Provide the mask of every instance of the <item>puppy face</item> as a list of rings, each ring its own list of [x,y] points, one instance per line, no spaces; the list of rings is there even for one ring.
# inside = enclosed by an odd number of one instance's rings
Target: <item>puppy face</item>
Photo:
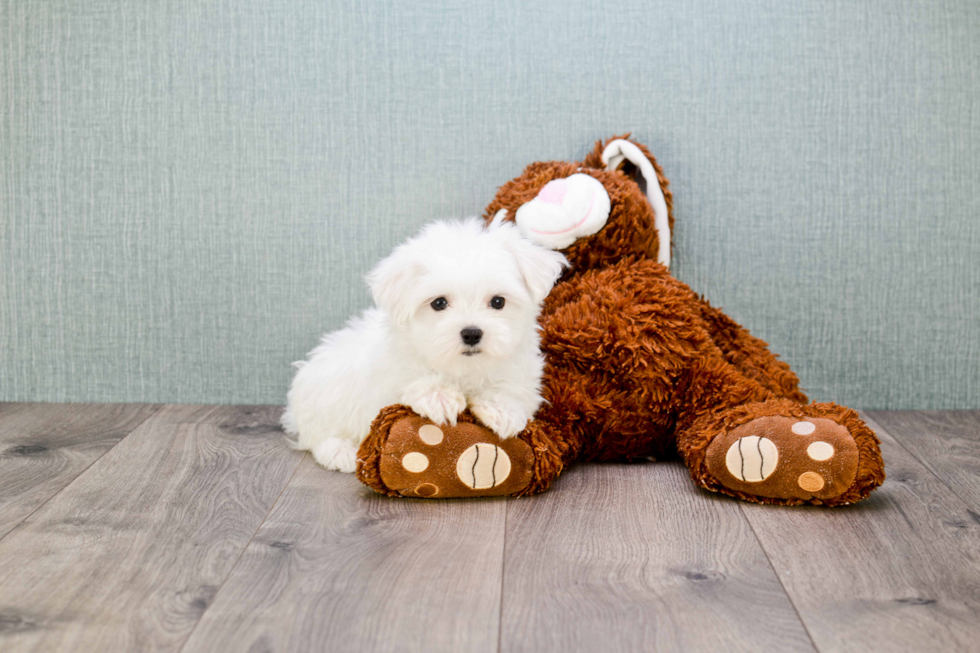
[[[462,221],[434,223],[382,261],[368,277],[376,302],[407,335],[411,344],[431,368],[442,371],[464,371],[508,359],[528,338],[533,338],[540,306],[567,262],[561,254],[539,247],[524,239],[513,225],[507,224],[488,229],[477,218]]]

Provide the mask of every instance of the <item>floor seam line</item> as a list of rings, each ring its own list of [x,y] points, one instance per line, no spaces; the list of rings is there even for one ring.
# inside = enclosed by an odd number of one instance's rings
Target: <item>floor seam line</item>
[[[505,574],[506,570],[507,556],[506,542],[507,540],[507,529],[510,506],[514,497],[507,497],[505,502],[504,519],[502,543],[501,566],[500,593],[500,597],[498,615],[498,629],[497,652],[501,653],[502,647],[502,628],[503,622],[504,600]]]
[[[739,511],[756,540],[781,588],[794,611],[809,640],[814,650],[819,652],[821,649],[817,645],[807,625],[795,603],[791,595],[788,591],[765,546],[755,529],[751,521],[745,513],[745,505],[739,505]]]
[[[15,531],[25,522],[45,506],[56,497],[57,497],[70,487],[103,457],[111,451],[153,417],[157,415],[166,405],[161,403],[148,415],[122,437],[93,460],[63,487],[49,497],[28,514],[26,515],[7,532],[0,536],[0,543],[9,535]]]
[[[971,512],[973,508],[973,504],[958,493],[937,473],[927,464],[902,444],[902,442],[883,426],[867,411],[863,411],[865,417],[873,422],[880,430],[888,435],[893,443],[908,454],[913,461],[921,465],[932,477],[949,490],[952,504],[959,503],[964,510]],[[972,563],[972,557],[960,547],[956,546],[956,552],[964,558],[966,564]],[[889,498],[908,525],[909,521],[898,502],[894,498]],[[917,493],[914,488],[909,489],[913,494]],[[924,412],[922,411],[908,411],[912,412]]]
[[[212,599],[201,613],[194,625],[188,633],[183,641],[179,650],[182,653],[187,644],[198,626],[210,608],[216,602],[221,590],[225,585],[239,563],[245,552],[254,540],[256,536],[268,519],[275,507],[299,470],[302,464],[310,453],[305,452],[291,475],[272,504],[252,535],[242,548],[234,563],[231,566],[216,590]]]

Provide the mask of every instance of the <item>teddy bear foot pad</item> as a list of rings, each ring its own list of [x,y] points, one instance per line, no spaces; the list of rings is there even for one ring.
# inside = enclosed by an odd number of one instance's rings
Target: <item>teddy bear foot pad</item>
[[[753,495],[777,499],[828,500],[843,494],[854,481],[858,466],[858,448],[849,431],[833,420],[822,418],[799,419],[781,416],[767,416],[752,420],[716,437],[707,448],[707,470],[726,488]]]
[[[393,425],[381,453],[380,466],[381,479],[386,487],[408,497],[435,498],[494,496],[513,494],[522,490],[530,483],[533,458],[530,446],[518,437],[502,439],[478,424],[460,422],[455,426],[435,424],[424,418],[412,416],[401,419]]]

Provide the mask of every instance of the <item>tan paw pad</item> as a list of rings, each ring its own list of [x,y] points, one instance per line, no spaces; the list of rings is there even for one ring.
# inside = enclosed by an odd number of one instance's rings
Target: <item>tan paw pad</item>
[[[814,493],[819,491],[824,487],[825,482],[822,476],[814,472],[805,472],[799,476],[797,482],[800,488],[807,492]]]
[[[443,442],[444,435],[442,430],[437,426],[433,424],[428,424],[419,428],[418,434],[420,439],[426,444],[432,446],[438,445]]]
[[[735,478],[745,482],[761,482],[771,475],[778,463],[778,451],[774,443],[769,439],[756,436],[748,436],[739,439],[729,447],[726,457],[726,467]]]
[[[509,456],[501,447],[487,443],[477,443],[466,449],[457,461],[456,470],[457,477],[468,487],[479,490],[493,488],[503,483],[509,475],[511,470],[511,462]]]
[[[435,497],[439,492],[439,488],[435,485],[431,483],[423,483],[415,488],[415,494],[420,497],[427,498]]]
[[[809,435],[813,433],[817,426],[813,422],[803,421],[798,421],[792,425],[791,429],[794,434],[801,435]]]
[[[806,450],[808,456],[815,461],[826,461],[833,457],[834,453],[834,449],[832,445],[823,441],[817,441],[810,443]]]
[[[424,454],[417,452],[409,452],[402,459],[402,466],[408,471],[414,473],[420,473],[429,467],[429,460]]]

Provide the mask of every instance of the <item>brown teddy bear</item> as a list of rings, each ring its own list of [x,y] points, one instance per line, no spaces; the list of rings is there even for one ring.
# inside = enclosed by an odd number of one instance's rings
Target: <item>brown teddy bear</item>
[[[885,479],[878,439],[853,410],[831,403],[809,403],[792,371],[753,336],[669,273],[673,200],[661,170],[647,148],[623,136],[598,144],[582,162],[540,162],[529,165],[521,176],[503,185],[486,210],[485,220],[514,220],[527,238],[565,254],[572,265],[546,298],[540,321],[545,367],[543,386],[544,405],[519,436],[502,440],[465,412],[455,426],[437,426],[401,404],[383,409],[358,453],[358,478],[381,493],[413,497],[465,497],[533,494],[546,490],[567,466],[580,461],[622,461],[680,455],[698,486],[760,503],[842,505],[865,498]]]

